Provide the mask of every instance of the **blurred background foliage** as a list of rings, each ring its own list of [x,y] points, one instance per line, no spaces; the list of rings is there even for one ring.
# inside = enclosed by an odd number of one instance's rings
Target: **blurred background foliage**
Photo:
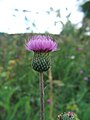
[[[84,14],[81,27],[77,29],[75,25],[74,26],[68,18],[66,24],[61,23],[63,24],[63,28],[61,33],[59,34],[61,35],[50,35],[57,41],[58,45],[58,51],[54,52],[51,54],[52,64],[52,69],[51,67],[53,82],[53,90],[52,94],[53,98],[53,109],[52,107],[53,115],[53,120],[55,120],[56,119],[58,114],[65,111],[74,111],[79,116],[80,120],[90,120],[90,35],[87,34],[90,33],[90,1],[88,1],[81,5],[80,8]],[[9,35],[5,33],[0,33],[0,120],[39,120],[40,99],[39,96],[39,82],[38,73],[32,70],[31,63],[33,55],[33,53],[31,52],[26,51],[24,46],[25,40],[26,39],[35,34],[21,34]],[[48,71],[44,74],[45,84],[45,114],[46,120],[51,120],[50,117],[50,86],[49,75]],[[47,34],[49,33],[44,33]]]

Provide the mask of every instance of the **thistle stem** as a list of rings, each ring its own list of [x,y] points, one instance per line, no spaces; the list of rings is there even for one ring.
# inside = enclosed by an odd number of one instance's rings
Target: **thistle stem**
[[[52,113],[53,105],[52,101],[53,95],[52,96],[53,84],[52,77],[51,66],[49,69],[49,75],[50,87],[50,101],[51,99],[50,108],[50,120],[52,120]]]
[[[43,72],[41,72],[40,75],[40,120],[44,120],[44,85],[43,76]]]

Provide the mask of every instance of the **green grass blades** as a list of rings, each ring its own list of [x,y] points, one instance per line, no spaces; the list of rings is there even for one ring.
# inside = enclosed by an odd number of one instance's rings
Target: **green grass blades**
[[[51,58],[51,68],[53,81],[52,82],[53,88],[52,93],[52,116],[53,120],[56,120],[58,115],[67,111],[72,111],[76,113],[80,120],[90,120],[90,66],[90,37],[83,34],[78,35],[78,30],[75,29],[75,31],[73,31],[69,34],[64,33],[60,35],[52,35],[52,36],[56,41],[58,44],[58,51],[53,52],[50,56]],[[30,34],[23,34],[15,35],[1,34],[0,39],[0,120],[39,120],[40,118],[40,104],[39,83],[38,72],[36,72],[32,69],[32,65],[33,53],[31,52],[26,51],[25,49],[24,42],[25,44],[25,39],[27,39]],[[44,97],[45,105],[45,116],[46,120],[51,120],[50,117],[50,105],[51,105],[48,101],[50,98],[50,82],[48,76],[48,72],[45,72],[44,77],[44,84],[45,84],[44,88],[45,98]]]

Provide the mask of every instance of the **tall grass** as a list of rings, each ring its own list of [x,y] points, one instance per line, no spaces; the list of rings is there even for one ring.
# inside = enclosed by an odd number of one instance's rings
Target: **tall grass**
[[[4,34],[0,36],[0,120],[39,120],[40,116],[39,112],[40,108],[39,89],[39,84],[38,73],[32,70],[31,65],[32,55],[34,53],[26,52],[24,46],[24,42],[28,35],[27,34],[21,35],[10,35]],[[65,36],[63,34],[63,38],[62,36],[53,36],[56,40],[59,46],[58,47],[58,51],[51,54],[52,67],[51,69],[53,82],[52,80],[53,89],[52,93],[53,99],[53,103],[52,112],[53,120],[57,119],[58,114],[65,111],[72,111],[76,112],[81,120],[89,120],[90,118],[90,106],[89,108],[90,102],[90,61],[90,45],[90,37],[85,37],[82,41],[81,37]],[[48,99],[50,98],[50,89],[48,72],[46,72],[45,75],[45,82],[44,80],[45,86],[44,90],[45,92],[45,116],[46,120],[50,120],[50,103],[48,103]]]

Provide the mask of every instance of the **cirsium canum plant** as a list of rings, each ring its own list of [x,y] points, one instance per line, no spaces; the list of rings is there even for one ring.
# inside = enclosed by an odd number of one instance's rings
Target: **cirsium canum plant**
[[[39,72],[40,74],[40,99],[41,107],[40,105],[41,110],[40,115],[40,120],[44,120],[44,85],[43,76],[43,72],[48,70],[50,67],[50,58],[49,53],[53,51],[57,50],[57,45],[55,41],[49,36],[41,35],[34,35],[36,36],[32,36],[31,39],[30,39],[25,43],[25,47],[28,51],[32,51],[34,52],[34,56],[32,62],[32,66],[34,70]]]
[[[72,112],[68,112],[66,113],[62,113],[59,115],[58,116],[58,120],[79,120],[76,114]]]

